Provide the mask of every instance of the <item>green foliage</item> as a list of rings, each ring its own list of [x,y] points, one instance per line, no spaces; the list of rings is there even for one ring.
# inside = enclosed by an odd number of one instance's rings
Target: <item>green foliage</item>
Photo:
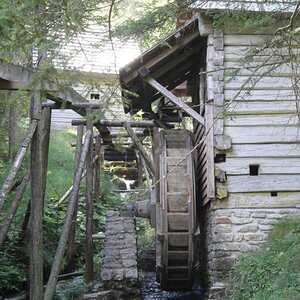
[[[257,300],[300,299],[300,233],[300,220],[283,220],[275,227],[264,249],[258,253],[245,255],[240,258],[238,263],[232,271],[230,275],[230,282],[232,286],[229,300]]]
[[[75,140],[75,131],[65,131],[61,132],[52,132],[50,137],[49,152],[48,164],[47,177],[47,184],[46,191],[47,197],[53,200],[53,204],[61,198],[69,187],[71,186],[73,178],[74,166],[74,156],[75,148],[71,147],[71,143]]]
[[[60,283],[57,289],[56,293],[54,297],[55,300],[65,300],[74,299],[74,297],[79,296],[82,294],[87,293],[96,292],[99,288],[100,287],[99,283],[86,283],[84,282],[82,277],[77,277],[79,278],[75,278],[71,281],[66,281],[62,283]]]
[[[50,271],[54,258],[61,230],[65,220],[68,201],[67,199],[59,208],[55,209],[54,206],[71,185],[74,171],[74,148],[71,148],[71,143],[76,139],[73,131],[65,131],[63,132],[52,132],[50,140],[50,148],[48,164],[48,172],[43,223],[44,263],[44,273],[46,278]],[[1,250],[0,261],[0,295],[13,291],[18,291],[24,289],[27,280],[28,258],[28,254],[24,246],[22,229],[21,229],[29,197],[29,190],[25,194],[13,223],[10,229],[9,234],[4,246]],[[108,210],[117,210],[124,206],[124,200],[117,194],[113,192],[116,188],[112,182],[110,174],[105,174],[102,170],[101,175],[101,201],[94,204],[94,233],[104,232],[105,228],[105,215]],[[76,240],[76,259],[74,267],[78,269],[84,269],[85,245],[85,213],[86,209],[85,198],[85,180],[83,180],[81,185],[78,210]],[[103,246],[102,242],[98,242],[95,248],[95,271],[98,275],[101,264],[101,253]],[[64,292],[60,299],[70,299],[69,295],[76,289],[73,287]],[[0,182],[3,181],[3,177],[8,173],[3,171],[9,169],[9,162],[6,162],[0,175]],[[62,273],[68,264],[66,259],[63,260]],[[0,227],[5,213],[1,215],[0,223]]]
[[[87,22],[92,18],[92,12],[96,10],[98,6],[98,1],[92,0],[87,1],[83,0],[73,1],[69,0],[60,2],[50,0],[38,1],[23,1],[21,2],[13,0],[3,0],[0,4],[1,15],[0,18],[0,29],[1,39],[0,43],[2,50],[13,54],[18,48],[18,54],[26,56],[26,52],[30,51],[34,46],[42,50],[48,50],[56,48],[59,44],[63,36],[67,39],[78,32],[82,31]]]
[[[15,230],[9,237],[4,246],[1,252],[0,259],[0,266],[1,264],[0,273],[0,295],[4,296],[6,292],[18,291],[21,288],[25,286],[27,279],[27,265],[28,263],[26,249],[22,244],[20,240],[18,235],[18,231]]]
[[[213,19],[213,23],[215,27],[220,28],[225,28],[230,31],[237,32],[244,32],[250,29],[254,32],[259,33],[266,29],[264,27],[272,25],[278,21],[278,14],[270,14],[262,12],[252,13],[247,10],[239,10],[225,9],[220,11],[212,10],[208,10],[207,15]]]
[[[174,1],[168,1],[165,3],[161,4],[161,2],[153,1],[146,6],[143,15],[137,19],[133,17],[129,18],[117,27],[115,31],[115,35],[122,38],[133,38],[139,40],[144,48],[148,48],[153,45],[159,41],[164,37],[174,31],[179,14],[183,14],[187,9],[186,5],[184,1],[172,0]]]
[[[142,218],[137,218],[136,221],[136,227],[138,235],[137,241],[138,249],[139,252],[146,249],[154,249],[155,247],[155,229],[150,226],[149,220]]]

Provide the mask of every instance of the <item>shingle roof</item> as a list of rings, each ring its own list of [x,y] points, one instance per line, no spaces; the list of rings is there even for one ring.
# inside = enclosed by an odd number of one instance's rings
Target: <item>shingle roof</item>
[[[140,50],[138,44],[132,40],[128,40],[125,42],[115,38],[110,41],[108,38],[106,29],[97,25],[89,25],[85,31],[72,38],[71,40],[62,45],[59,51],[60,57],[55,59],[55,65],[66,68],[76,69],[80,71],[104,74],[117,74],[119,68],[120,68],[140,54]],[[67,58],[67,63],[63,58]]]

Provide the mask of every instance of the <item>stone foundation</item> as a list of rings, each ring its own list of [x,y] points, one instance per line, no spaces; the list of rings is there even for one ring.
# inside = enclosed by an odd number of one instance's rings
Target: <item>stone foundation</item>
[[[134,220],[132,217],[119,216],[121,214],[114,212],[108,212],[106,219],[106,227],[103,263],[101,273],[101,279],[104,288],[111,291],[115,299],[140,299],[140,295],[138,282],[137,253],[136,234]]]
[[[300,218],[300,210],[296,208],[286,209],[281,208],[259,209],[250,208],[244,209],[237,209],[231,208],[229,209],[208,209],[206,216],[206,251],[207,249],[206,261],[209,285],[222,280],[234,264],[237,258],[241,253],[251,251],[257,251],[265,242],[271,230],[276,222],[285,217],[293,218]]]

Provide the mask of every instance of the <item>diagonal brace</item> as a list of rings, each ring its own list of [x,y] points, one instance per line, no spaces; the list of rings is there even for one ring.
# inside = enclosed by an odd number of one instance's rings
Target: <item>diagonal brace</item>
[[[150,174],[151,174],[152,178],[154,178],[155,170],[155,168],[154,163],[152,159],[147,153],[144,148],[142,144],[133,130],[129,123],[125,121],[124,123],[124,127],[128,133],[132,140],[135,146],[139,151],[140,154],[144,160],[148,169]]]
[[[139,74],[143,77],[145,81],[159,92],[166,97],[174,104],[180,108],[190,116],[198,122],[204,126],[205,126],[205,122],[203,117],[198,113],[190,107],[183,101],[181,100],[163,86],[157,81],[148,74],[150,74],[149,70],[144,67],[143,67],[139,69]]]

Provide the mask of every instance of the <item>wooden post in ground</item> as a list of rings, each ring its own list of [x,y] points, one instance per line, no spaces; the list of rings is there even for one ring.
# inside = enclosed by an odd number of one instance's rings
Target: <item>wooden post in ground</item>
[[[23,178],[16,195],[14,200],[10,208],[5,221],[0,231],[0,249],[7,235],[10,226],[21,201],[28,182],[30,177],[30,167],[29,167],[26,172],[25,176]]]
[[[100,134],[96,137],[95,148],[95,156],[99,155],[97,156],[99,157],[95,160],[94,165],[94,197],[95,203],[101,202],[100,201],[100,184],[101,166],[101,162],[100,158],[101,154],[100,155],[101,149],[101,138]]]
[[[29,276],[30,298],[32,300],[38,300],[42,299],[43,293],[43,253],[42,230],[42,224],[44,200],[46,181],[46,173],[48,157],[49,138],[50,130],[51,113],[50,109],[42,111],[42,99],[40,91],[36,91],[31,101],[31,116],[32,120],[38,120],[37,128],[32,140],[31,147],[31,186],[30,209],[30,255]]]
[[[86,164],[86,249],[85,272],[85,278],[86,282],[91,282],[93,279],[93,242],[92,238],[93,232],[93,139],[91,139],[88,149]],[[92,121],[89,116],[92,112],[92,108],[87,108],[87,119],[88,117],[87,126],[87,130],[93,131],[93,125]]]
[[[0,192],[0,211],[1,211],[4,205],[5,200],[8,194],[13,186],[17,173],[20,168],[28,148],[32,140],[32,138],[36,130],[38,121],[34,119],[32,119],[24,139],[21,147],[18,152],[14,161],[7,177],[4,183]]]
[[[81,179],[82,174],[88,151],[89,144],[92,138],[92,132],[89,130],[87,130],[84,144],[82,150],[80,158],[80,162],[75,176],[73,182],[73,187],[67,211],[66,219],[64,224],[55,256],[55,260],[52,266],[45,293],[44,300],[52,300],[54,295],[59,273],[60,271],[62,261],[65,251],[65,249],[70,232],[73,217],[76,206],[76,200],[78,196]]]
[[[52,111],[50,107],[45,107],[43,108],[42,109],[42,124],[41,122],[42,127],[41,129],[43,134],[42,135],[42,146],[41,144],[42,150],[41,148],[42,154],[42,161],[43,167],[42,165],[43,172],[42,176],[43,192],[43,200],[45,196],[46,187],[47,171],[48,164],[49,144],[50,140],[51,120]]]
[[[76,242],[75,244],[76,236],[76,222],[77,218],[78,202],[78,196],[77,194],[75,200],[76,204],[73,217],[71,226],[67,252],[68,268],[69,271],[73,271],[74,258],[76,250]],[[74,177],[76,174],[76,172],[78,168],[80,160],[80,156],[82,149],[83,129],[84,129],[83,125],[79,125],[77,128],[76,147],[74,165]]]
[[[137,153],[137,160],[138,176],[138,188],[142,188],[143,184],[143,169],[142,160],[139,154],[138,155],[138,151],[136,151]]]

